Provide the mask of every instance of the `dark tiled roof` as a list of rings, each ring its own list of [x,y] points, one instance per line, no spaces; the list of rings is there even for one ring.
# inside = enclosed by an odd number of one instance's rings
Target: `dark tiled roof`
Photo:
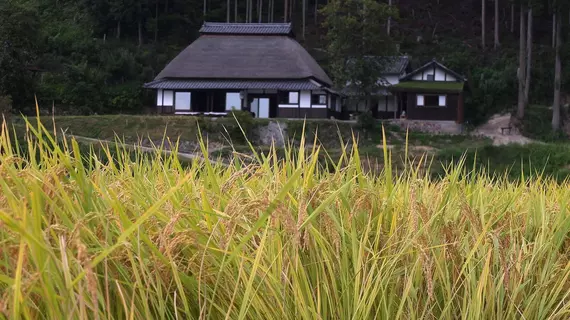
[[[144,88],[155,89],[170,89],[174,90],[205,89],[215,89],[238,90],[250,89],[281,90],[286,90],[290,91],[299,90],[317,90],[323,87],[314,81],[308,79],[300,80],[240,80],[222,79],[218,80],[200,79],[161,79],[145,84]]]
[[[225,35],[202,35],[179,54],[163,69],[155,79],[171,78],[228,79],[254,79],[258,80],[279,79],[302,79],[313,78],[329,86],[333,84],[331,80],[310,54],[297,42],[293,38],[285,36],[269,36],[265,35],[255,36]]]
[[[395,74],[399,75],[408,67],[409,63],[409,56],[366,56],[367,62],[376,62],[379,70],[383,74]],[[348,63],[350,63],[350,58]]]
[[[200,30],[200,34],[213,34],[236,35],[236,34],[243,35],[292,35],[291,23],[221,23],[205,22]]]
[[[382,73],[387,74],[400,74],[406,69],[409,64],[409,56],[385,56],[383,57],[375,57],[379,63],[382,63],[383,70]]]

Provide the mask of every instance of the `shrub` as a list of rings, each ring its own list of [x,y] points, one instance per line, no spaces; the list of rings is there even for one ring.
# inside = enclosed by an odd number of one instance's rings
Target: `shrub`
[[[358,116],[357,121],[357,125],[363,132],[366,138],[369,138],[376,127],[377,122],[374,117],[371,111],[369,110],[359,115]]]
[[[3,116],[7,118],[11,114],[12,108],[12,100],[10,96],[8,95],[4,96],[0,95],[0,116]]]

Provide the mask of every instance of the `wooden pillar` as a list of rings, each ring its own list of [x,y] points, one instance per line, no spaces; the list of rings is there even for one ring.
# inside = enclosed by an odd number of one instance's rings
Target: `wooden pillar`
[[[456,123],[460,124],[464,122],[464,96],[462,91],[459,95],[458,99],[457,112],[457,116]]]

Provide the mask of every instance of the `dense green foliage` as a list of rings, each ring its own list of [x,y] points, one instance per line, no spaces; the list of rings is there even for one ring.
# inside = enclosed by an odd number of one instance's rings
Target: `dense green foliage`
[[[388,159],[378,177],[364,173],[357,144],[343,152],[332,173],[319,165],[320,147],[287,149],[279,161],[270,149],[269,157],[254,157],[251,164],[236,159],[227,166],[199,159],[184,167],[174,154],[151,157],[103,147],[102,159],[82,150],[74,139],[57,144],[48,130],[35,124],[28,126],[27,153],[38,155],[31,158],[17,151],[4,126],[0,135],[0,234],[1,248],[0,263],[1,317],[12,319],[359,319],[381,318],[386,319],[565,319],[570,312],[568,297],[570,290],[570,185],[539,178],[523,183],[491,178],[483,174],[465,175],[462,165],[453,168],[439,181],[417,173],[414,162],[400,175],[393,175]]]
[[[235,0],[229,2],[222,0],[94,0],[5,0],[0,3],[0,22],[0,40],[0,96],[10,96],[15,112],[33,113],[33,98],[35,93],[45,111],[70,114],[111,113],[142,113],[153,103],[153,94],[141,88],[143,83],[150,80],[182,49],[198,36],[198,30],[203,20],[226,21],[228,14],[231,21],[245,22],[248,5],[252,13],[251,22],[283,21],[285,7],[291,12],[287,19],[292,22],[298,39],[338,82],[355,76],[364,80],[377,72],[361,59],[352,70],[342,70],[342,57],[384,53],[397,52],[411,56],[414,68],[434,58],[468,77],[466,105],[466,116],[471,123],[478,123],[491,113],[502,110],[511,110],[516,100],[518,17],[519,5],[514,6],[515,21],[511,21],[511,2],[499,1],[500,49],[481,48],[480,7],[469,0],[418,0],[394,1],[392,8],[386,5],[387,1],[374,2],[341,0],[329,1],[327,7],[324,1],[280,0],[261,1],[261,16],[256,2]],[[533,30],[534,37],[530,101],[535,104],[551,105],[554,85],[554,50],[551,45],[552,33],[552,12],[562,1],[535,1]],[[493,7],[487,4],[487,33],[489,39],[493,33]],[[564,94],[570,82],[570,73],[562,72],[562,90]],[[564,42],[562,61],[570,61],[570,46]],[[389,16],[393,20],[390,36],[386,35],[385,25]],[[563,15],[563,39],[567,39],[567,15]]]

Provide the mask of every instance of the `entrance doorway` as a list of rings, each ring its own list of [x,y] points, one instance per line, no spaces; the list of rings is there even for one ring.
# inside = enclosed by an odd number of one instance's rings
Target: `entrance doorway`
[[[255,118],[272,118],[276,117],[276,113],[277,109],[276,101],[273,97],[263,96],[250,96],[249,101],[249,111],[252,112]]]
[[[254,113],[254,117],[257,118],[269,118],[270,103],[269,98],[253,98],[250,105],[250,111]]]

